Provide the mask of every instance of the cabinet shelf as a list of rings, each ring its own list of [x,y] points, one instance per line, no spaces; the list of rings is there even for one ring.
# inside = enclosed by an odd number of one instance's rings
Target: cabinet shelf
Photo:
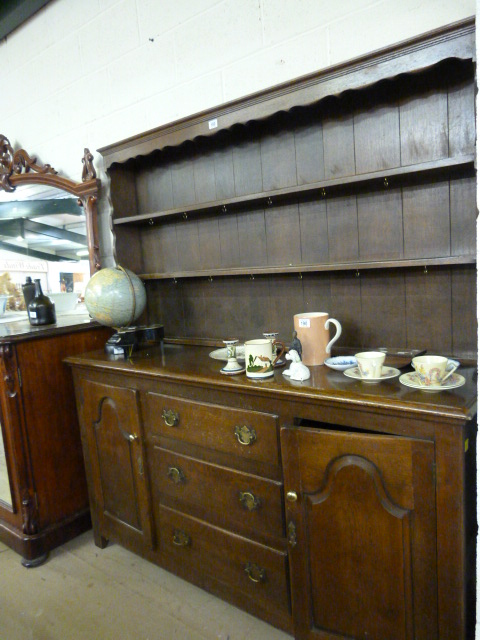
[[[378,189],[397,188],[406,184],[417,184],[427,179],[441,179],[474,172],[474,154],[437,160],[361,174],[324,180],[318,182],[272,190],[224,199],[220,201],[213,201],[188,205],[171,209],[118,218],[113,220],[113,225],[152,225],[167,218],[186,217],[190,214],[208,214],[215,213],[222,214],[231,213],[237,210],[259,207],[269,207],[275,204],[285,203],[294,199],[303,200],[346,194],[365,189]]]
[[[279,265],[267,267],[255,267],[223,268],[186,271],[179,271],[160,273],[142,273],[138,276],[144,280],[156,280],[198,278],[204,277],[209,278],[227,276],[247,276],[296,273],[300,274],[311,272],[358,271],[377,269],[426,267],[433,266],[467,265],[476,263],[476,257],[471,255],[462,256],[438,257],[419,259],[407,259],[361,262],[308,264],[286,265]]]

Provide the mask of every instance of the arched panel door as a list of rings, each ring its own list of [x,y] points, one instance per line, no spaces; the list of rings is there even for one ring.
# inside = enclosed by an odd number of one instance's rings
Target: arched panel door
[[[83,437],[86,441],[85,454],[94,529],[97,543],[103,546],[110,537],[129,541],[134,548],[144,548],[151,545],[152,541],[144,447],[138,407],[138,392],[134,389],[102,384],[82,379],[80,389],[81,404],[80,409]]]
[[[330,431],[300,427],[281,429],[281,440],[285,476],[286,510],[294,619],[297,639],[347,640],[433,640],[438,637],[437,627],[436,531],[433,442],[391,436]]]

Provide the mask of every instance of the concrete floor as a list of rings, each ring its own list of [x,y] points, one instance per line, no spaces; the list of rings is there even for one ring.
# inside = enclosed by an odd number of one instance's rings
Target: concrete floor
[[[52,552],[47,562],[38,568],[26,569],[20,564],[20,557],[0,542],[0,640],[293,640],[290,636],[222,601],[114,544],[102,550],[94,546],[92,532],[88,532]]]

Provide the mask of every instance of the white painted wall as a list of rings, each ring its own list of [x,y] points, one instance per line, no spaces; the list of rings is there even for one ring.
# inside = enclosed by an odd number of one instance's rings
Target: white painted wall
[[[0,44],[0,67],[2,75],[2,93],[0,103],[0,131],[9,138],[14,147],[22,146],[72,179],[80,179],[84,146],[94,152],[100,147],[233,99],[346,60],[475,14],[477,0],[234,0],[57,0],[53,1]],[[108,209],[103,201],[101,216],[103,264],[109,264],[110,247],[106,230]]]

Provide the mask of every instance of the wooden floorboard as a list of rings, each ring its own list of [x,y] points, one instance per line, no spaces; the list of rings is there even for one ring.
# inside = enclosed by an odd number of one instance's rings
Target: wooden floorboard
[[[264,623],[127,551],[114,543],[103,550],[95,547],[90,531],[52,552],[47,562],[38,568],[26,569],[20,564],[20,557],[0,542],[0,638],[7,640],[226,640],[293,640],[290,636]]]

